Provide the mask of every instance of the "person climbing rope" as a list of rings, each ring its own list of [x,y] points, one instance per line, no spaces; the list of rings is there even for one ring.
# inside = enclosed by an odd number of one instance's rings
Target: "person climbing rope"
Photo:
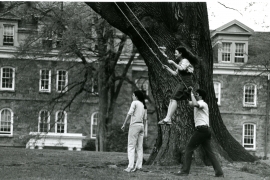
[[[176,69],[175,71],[166,65],[163,65],[163,68],[167,70],[170,73],[175,76],[179,75],[181,79],[181,81],[176,88],[170,100],[166,117],[160,121],[157,123],[161,125],[164,124],[168,124],[168,125],[172,124],[171,118],[175,111],[177,107],[177,101],[183,100],[187,100],[190,96],[188,90],[189,87],[193,87],[193,82],[192,77],[194,70],[194,65],[198,63],[198,58],[195,56],[183,46],[181,46],[175,49],[175,61],[171,60],[168,60],[168,63],[173,65],[177,68]]]

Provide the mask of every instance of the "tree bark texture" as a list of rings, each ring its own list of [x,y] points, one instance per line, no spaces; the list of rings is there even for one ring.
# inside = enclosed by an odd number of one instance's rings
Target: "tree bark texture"
[[[210,124],[213,137],[212,143],[218,156],[227,160],[240,161],[253,161],[257,159],[247,152],[231,135],[226,128],[222,120],[216,100],[214,90],[212,78],[213,72],[213,61],[206,3],[186,2],[127,2],[129,3],[119,2],[115,3],[111,2],[104,3],[96,2],[87,2],[88,5],[105,19],[113,26],[117,28],[129,36],[145,61],[148,69],[149,80],[156,106],[158,121],[166,116],[168,106],[170,97],[175,88],[180,81],[178,77],[171,76],[166,70],[162,69],[162,64],[168,65],[167,57],[166,59],[158,49],[157,45],[167,47],[167,53],[169,59],[173,59],[174,51],[176,47],[183,45],[200,58],[200,62],[195,67],[194,79],[195,83],[195,89],[201,88],[207,91],[208,95],[206,101],[209,107],[210,120]],[[193,109],[188,106],[185,102],[178,102],[178,107],[172,119],[173,123],[171,126],[164,125],[158,127],[158,135],[155,146],[148,161],[149,164],[165,164],[163,165],[177,164],[181,161],[186,145],[194,130]],[[203,150],[200,148],[195,153],[196,158],[207,164],[207,158],[205,158]],[[143,24],[144,30],[139,22]]]

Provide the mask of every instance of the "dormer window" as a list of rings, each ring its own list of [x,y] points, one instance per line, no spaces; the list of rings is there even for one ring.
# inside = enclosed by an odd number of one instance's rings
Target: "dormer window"
[[[245,63],[247,60],[247,43],[235,42],[222,42],[221,57],[221,62],[230,63]]]
[[[12,46],[14,46],[14,26],[12,25],[4,24],[4,28],[3,41],[3,45]]]
[[[243,43],[235,43],[235,62],[238,63],[244,63],[244,56],[245,44]]]
[[[231,43],[222,43],[222,62],[230,62],[231,60]]]
[[[236,20],[234,20],[216,29],[211,32],[211,39],[213,43],[213,47],[214,53],[213,52],[214,57],[214,61],[225,65],[232,66],[228,64],[235,64],[236,66],[241,65],[248,62],[248,52],[249,38],[254,32],[253,30],[240,22]],[[217,51],[217,55],[216,57],[216,53]]]

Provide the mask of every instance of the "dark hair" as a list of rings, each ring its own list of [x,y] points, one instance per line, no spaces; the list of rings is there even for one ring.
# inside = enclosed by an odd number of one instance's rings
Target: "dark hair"
[[[204,101],[207,94],[206,91],[205,91],[202,89],[197,89],[196,91],[199,95],[200,96],[201,96]]]
[[[144,93],[142,91],[138,90],[133,92],[135,93],[134,94],[140,102],[142,102],[144,106],[144,109],[148,109],[147,108],[145,101]]]
[[[182,57],[188,59],[192,65],[194,65],[198,63],[199,62],[199,58],[196,56],[191,52],[184,47],[182,46],[180,46],[175,49],[180,53],[182,53]]]

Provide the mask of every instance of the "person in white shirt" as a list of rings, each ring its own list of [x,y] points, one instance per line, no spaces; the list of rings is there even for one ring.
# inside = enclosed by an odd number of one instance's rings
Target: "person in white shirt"
[[[210,160],[215,171],[215,176],[218,177],[224,177],[224,175],[219,162],[216,158],[211,146],[211,133],[209,125],[209,111],[207,103],[204,101],[206,96],[206,92],[202,89],[198,89],[194,95],[192,91],[191,92],[191,101],[189,103],[190,106],[194,107],[194,113],[195,131],[189,141],[187,146],[186,146],[184,158],[183,163],[182,170],[177,173],[176,174],[176,175],[181,176],[186,176],[189,174],[191,165],[193,151],[199,147],[199,145],[202,145],[203,149],[205,150],[206,154]]]
[[[164,68],[170,73],[175,76],[179,75],[180,76],[182,81],[178,84],[175,90],[172,95],[168,108],[166,117],[158,122],[159,125],[168,124],[168,125],[172,124],[171,118],[173,115],[177,107],[177,101],[183,100],[187,100],[190,96],[187,91],[187,88],[191,86],[192,87],[194,83],[193,82],[192,77],[194,70],[194,68],[192,64],[197,64],[199,60],[196,56],[195,56],[189,51],[184,47],[183,48],[182,46],[175,49],[175,56],[176,60],[175,61],[171,60],[168,60],[168,63],[173,65],[176,69],[175,71],[166,65],[163,65],[163,69]]]
[[[129,162],[128,167],[123,171],[130,172],[136,172],[134,171],[139,170],[142,168],[143,156],[143,147],[144,127],[145,121],[147,117],[147,107],[146,107],[144,95],[142,91],[134,91],[133,95],[132,96],[133,101],[128,112],[122,127],[120,128],[124,131],[126,124],[128,119],[131,119],[130,122],[128,137],[128,158]],[[135,167],[134,168],[135,150],[137,151],[137,159]]]

